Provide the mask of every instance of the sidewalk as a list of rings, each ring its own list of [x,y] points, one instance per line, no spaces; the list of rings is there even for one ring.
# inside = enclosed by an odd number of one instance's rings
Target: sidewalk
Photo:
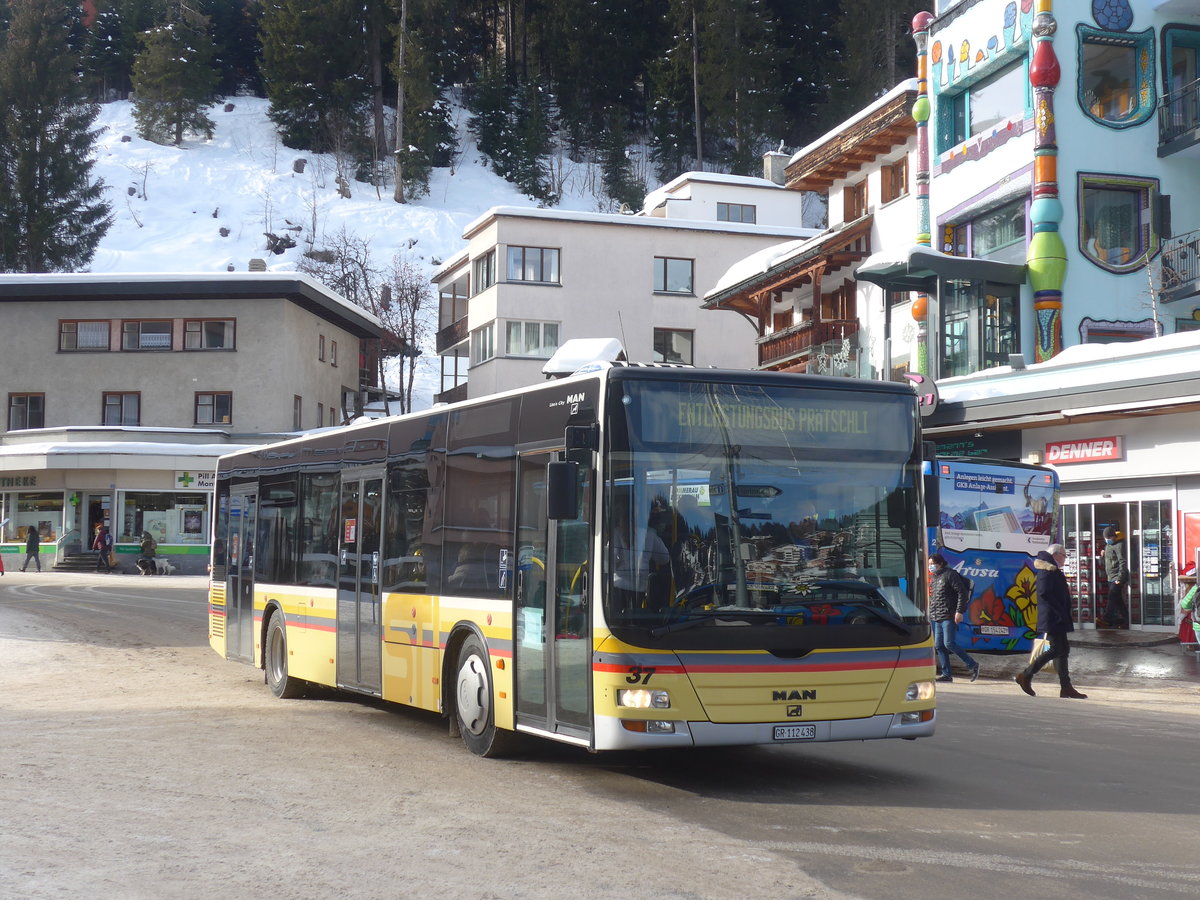
[[[1072,680],[1080,684],[1102,684],[1117,686],[1126,683],[1144,686],[1149,682],[1172,681],[1200,686],[1200,654],[1181,646],[1175,634],[1111,629],[1085,629],[1070,634]],[[967,650],[980,663],[980,679],[1010,680],[1027,665],[1028,654],[993,654]],[[967,673],[956,657],[953,661],[955,680],[965,679]]]

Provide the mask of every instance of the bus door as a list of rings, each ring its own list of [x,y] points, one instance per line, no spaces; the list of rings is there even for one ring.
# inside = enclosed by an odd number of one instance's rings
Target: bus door
[[[228,543],[228,564],[226,570],[226,658],[254,663],[254,542],[257,514],[257,486],[232,489],[229,502]]]
[[[338,686],[377,695],[381,693],[382,610],[381,606],[380,579],[382,567],[380,559],[383,492],[383,471],[379,469],[368,472],[342,473],[340,504],[341,512],[336,624],[337,630],[336,676]]]
[[[548,520],[546,500],[546,465],[556,454],[541,452],[521,455],[519,473],[514,665],[516,670],[516,713],[518,726],[590,740],[591,650],[589,562],[590,548],[590,472],[580,466],[580,517],[575,520]]]

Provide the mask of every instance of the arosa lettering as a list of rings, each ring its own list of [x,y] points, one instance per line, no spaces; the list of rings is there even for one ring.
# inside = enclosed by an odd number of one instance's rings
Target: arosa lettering
[[[817,692],[815,689],[795,690],[796,689],[789,690],[773,690],[772,695],[772,700],[777,701],[790,702],[804,700],[817,700]]]

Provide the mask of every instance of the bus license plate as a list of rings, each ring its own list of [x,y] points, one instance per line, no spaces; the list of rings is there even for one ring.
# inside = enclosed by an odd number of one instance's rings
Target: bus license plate
[[[816,736],[816,725],[778,725],[774,727],[774,740],[779,741],[790,741],[814,739]]]
[[[980,625],[980,634],[997,635],[1007,635],[1009,629],[1005,626]]]

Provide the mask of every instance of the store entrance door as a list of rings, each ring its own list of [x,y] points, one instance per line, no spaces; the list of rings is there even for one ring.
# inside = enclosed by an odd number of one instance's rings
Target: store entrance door
[[[81,549],[85,552],[90,551],[95,537],[97,526],[104,523],[112,534],[115,544],[118,534],[112,521],[111,508],[111,494],[106,493],[102,494],[87,493],[81,499],[80,508],[87,510],[79,524]]]
[[[1105,529],[1112,525],[1123,538],[1123,550],[1130,576],[1125,598],[1129,627],[1157,630],[1174,630],[1175,592],[1173,504],[1167,499],[1123,499],[1103,497],[1093,502],[1064,500],[1062,505],[1065,543],[1068,553],[1067,572],[1076,604],[1075,619],[1077,624],[1093,624],[1104,618],[1109,598],[1109,585],[1104,565]]]

